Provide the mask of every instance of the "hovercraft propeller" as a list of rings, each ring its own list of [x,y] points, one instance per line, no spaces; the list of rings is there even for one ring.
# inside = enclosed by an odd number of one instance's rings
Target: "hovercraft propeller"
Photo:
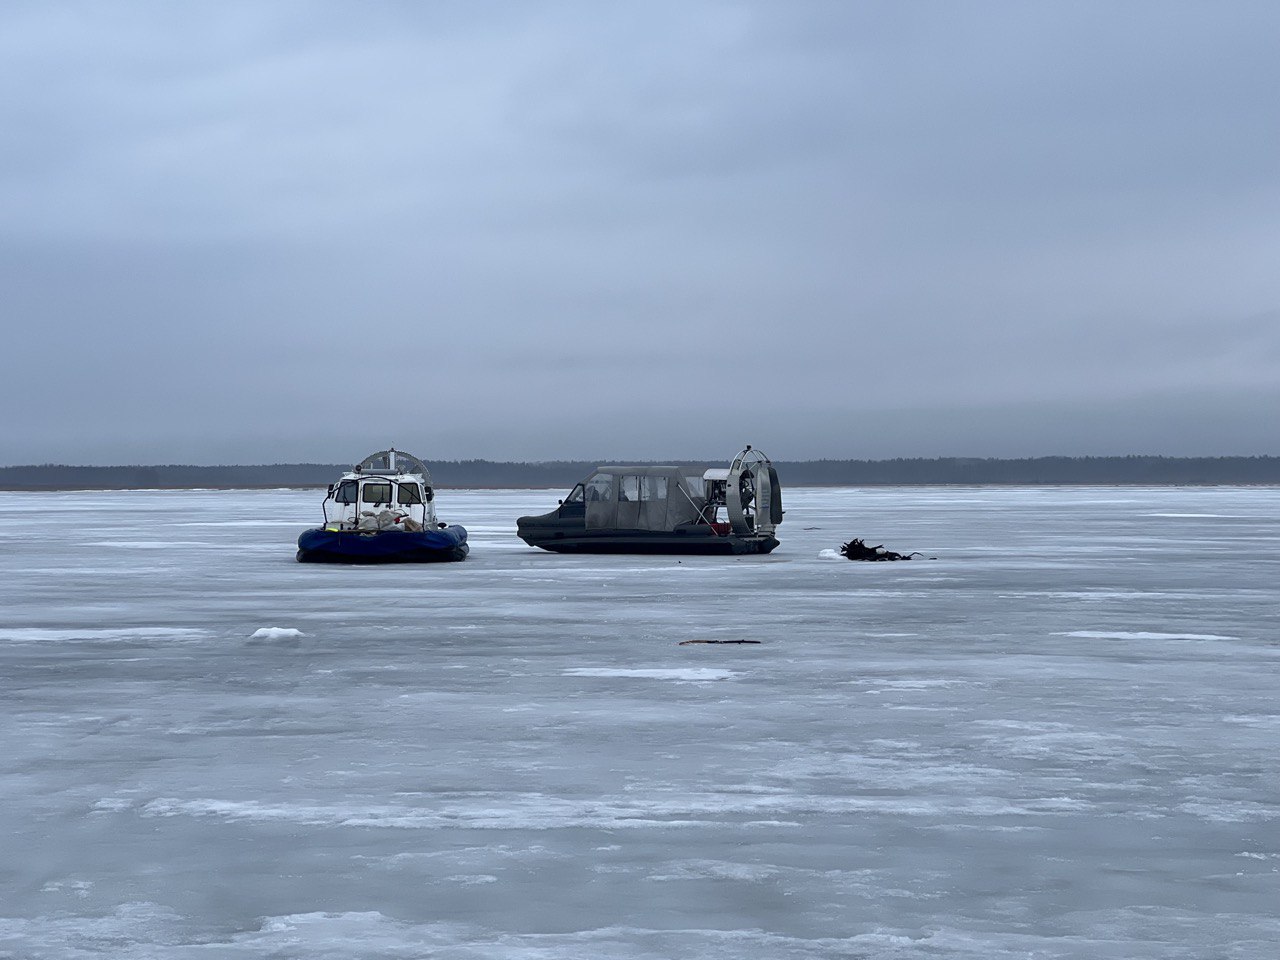
[[[776,472],[767,456],[748,445],[731,462],[725,491],[726,507],[733,532],[739,535],[772,535],[782,519],[781,489]]]

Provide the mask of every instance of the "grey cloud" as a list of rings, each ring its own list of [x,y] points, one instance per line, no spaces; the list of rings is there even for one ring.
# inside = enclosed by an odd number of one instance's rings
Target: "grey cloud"
[[[692,6],[232,4],[13,5],[0,12],[0,122],[10,134],[0,152],[0,289],[9,330],[0,399],[25,413],[5,434],[0,460],[345,460],[387,438],[437,457],[702,456],[751,438],[777,457],[1154,452],[1277,452],[1269,410],[1280,400],[1277,139],[1274,7],[1144,4],[817,4]]]

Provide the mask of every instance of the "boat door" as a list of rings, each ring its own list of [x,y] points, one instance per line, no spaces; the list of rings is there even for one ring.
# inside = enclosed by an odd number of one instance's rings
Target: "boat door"
[[[354,479],[343,479],[331,487],[329,495],[324,502],[323,509],[326,524],[330,522],[354,522],[358,516],[358,482]]]
[[[615,477],[611,472],[595,472],[585,481],[585,525],[587,529],[616,529],[617,507],[614,485]]]
[[[585,491],[584,484],[579,482],[560,504],[557,510],[557,516],[562,519],[577,519],[585,517]]]
[[[423,525],[434,522],[434,514],[433,495],[430,487],[425,487],[414,479],[396,481],[396,495],[397,503],[402,511],[408,514],[409,518]]]

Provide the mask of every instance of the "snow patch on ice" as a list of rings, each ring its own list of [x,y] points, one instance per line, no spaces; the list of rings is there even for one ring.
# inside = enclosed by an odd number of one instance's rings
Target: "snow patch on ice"
[[[490,792],[434,797],[428,806],[360,802],[302,803],[204,798],[157,798],[140,807],[141,816],[158,818],[189,817],[230,822],[277,823],[407,830],[471,829],[481,830],[636,829],[697,827],[729,821],[740,827],[798,826],[802,819],[817,814],[830,816],[879,815],[898,817],[920,817],[950,822],[956,818],[1017,816],[1041,818],[1091,810],[1090,802],[1068,797],[957,796],[954,790],[932,795],[814,795],[806,785],[802,790],[770,795],[713,793],[629,795],[573,800],[537,793],[506,794]],[[937,790],[936,772],[916,777],[920,789]],[[964,792],[977,785],[969,780]]]
[[[70,880],[63,881],[48,881],[41,888],[42,893],[70,893],[82,899],[87,898],[94,885],[92,881]]]
[[[703,879],[757,882],[774,879],[782,873],[781,868],[775,866],[713,860],[685,860],[669,864],[669,873],[651,874],[645,879],[658,882],[682,880],[696,880]]]
[[[212,520],[188,521],[170,521],[168,525],[178,527],[265,527],[270,526],[291,528],[295,529],[300,526],[299,521],[292,519],[282,519],[274,520],[265,518],[252,519]]]
[[[1221,823],[1238,823],[1267,821],[1280,818],[1280,810],[1273,805],[1244,800],[1227,800],[1219,798],[1206,798],[1194,797],[1184,803],[1179,805],[1177,809],[1207,821]]]
[[[254,929],[193,931],[190,919],[155,903],[126,903],[103,915],[62,912],[25,919],[0,917],[0,936],[15,956],[85,960],[107,956],[132,960],[217,958],[303,957],[321,960],[338,958],[489,957],[504,960],[641,960],[662,957],[810,960],[817,957],[933,957],[1014,960],[1029,957],[1148,957],[1195,956],[1271,957],[1279,926],[1273,918],[1241,912],[1205,914],[1145,906],[1082,911],[1066,915],[1061,929],[986,924],[967,915],[933,908],[926,928],[914,913],[865,923],[865,932],[833,936],[775,933],[756,925],[711,927],[688,923],[665,928],[621,924],[550,932],[495,929],[458,922],[401,920],[376,911],[318,912],[263,916]],[[783,871],[783,876],[813,876],[859,896],[919,897],[919,893],[884,885],[883,877],[870,873]]]
[[[1063,723],[1004,720],[987,721],[977,721],[975,725],[999,731],[979,736],[979,740],[987,742],[1005,755],[1027,759],[1042,760],[1055,758],[1077,762],[1101,762],[1124,759],[1132,748],[1126,738],[1119,734],[1094,731]]]
[[[27,643],[54,643],[79,641],[120,642],[134,640],[154,640],[161,639],[186,640],[210,636],[209,631],[200,629],[171,627],[63,628],[26,627],[22,628],[0,628],[0,642]]]
[[[1280,726],[1280,715],[1274,714],[1256,714],[1242,715],[1232,714],[1222,717],[1224,723],[1253,727],[1273,727]]]
[[[818,559],[827,560],[841,560],[845,559],[837,550],[829,548],[819,550]]]
[[[260,628],[250,635],[249,639],[266,640],[271,640],[294,639],[306,636],[302,631],[295,628],[284,628],[271,626]]]
[[[1232,515],[1208,513],[1184,513],[1158,512],[1144,514],[1148,517],[1165,518],[1202,518],[1225,519],[1249,519],[1241,515]]]
[[[177,547],[199,547],[206,548],[211,546],[210,542],[202,541],[128,541],[120,540],[118,541],[101,541],[89,543],[85,546],[98,547],[107,547],[146,550],[162,550]]]
[[[111,812],[127,810],[132,808],[134,804],[133,800],[117,797],[99,799],[94,805],[92,810],[99,812]]]
[[[842,682],[852,685],[878,688],[867,692],[882,692],[882,690],[924,690],[976,685],[980,681],[965,679],[941,678],[907,678],[901,679],[879,678],[865,678]]]
[[[467,886],[492,883],[497,882],[497,877],[490,874],[475,874],[473,875],[461,874],[444,877],[441,882],[463,886]]]
[[[1058,632],[1053,635],[1090,639],[1145,640],[1191,640],[1220,641],[1239,640],[1239,637],[1222,635],[1206,634],[1174,633],[1140,631],[1136,632],[1114,631],[1085,631]]]
[[[562,672],[567,676],[596,677],[608,678],[612,677],[673,680],[685,682],[698,682],[728,679],[738,675],[735,671],[713,668],[588,668],[571,668]]]

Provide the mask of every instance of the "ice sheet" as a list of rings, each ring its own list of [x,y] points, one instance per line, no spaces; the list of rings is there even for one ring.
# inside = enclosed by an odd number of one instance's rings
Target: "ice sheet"
[[[0,956],[30,958],[736,958],[1273,958],[1280,935],[1280,771],[1275,756],[1280,629],[1280,491],[1263,488],[787,489],[781,548],[766,558],[562,557],[529,549],[514,536],[514,517],[553,505],[554,491],[440,491],[441,518],[470,527],[472,554],[464,564],[348,568],[294,563],[295,536],[319,517],[315,490],[0,494],[0,830]],[[867,565],[830,557],[853,536],[939,560]],[[679,644],[687,639],[760,640],[760,644]]]

